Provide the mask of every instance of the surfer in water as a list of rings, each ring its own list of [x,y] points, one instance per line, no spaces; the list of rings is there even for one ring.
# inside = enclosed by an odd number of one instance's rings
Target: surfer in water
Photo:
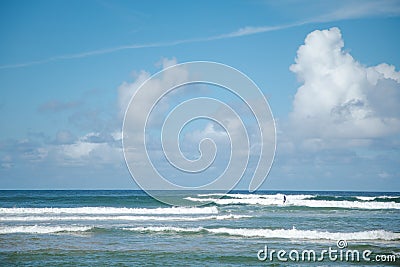
[[[283,198],[283,204],[285,204],[286,200],[286,195],[284,195]]]

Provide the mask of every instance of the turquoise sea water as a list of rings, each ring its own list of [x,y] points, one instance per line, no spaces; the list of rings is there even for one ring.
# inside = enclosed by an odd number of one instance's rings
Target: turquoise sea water
[[[140,191],[0,191],[0,266],[209,266],[346,266],[400,266],[400,193],[346,192],[286,192],[266,191],[253,194],[238,191],[222,196],[215,192],[178,194],[170,196],[198,204],[212,202],[204,206],[194,207],[172,207],[157,201]],[[360,260],[346,260],[344,256],[347,250],[371,251],[368,262],[360,256]],[[278,260],[276,253],[261,262],[256,255],[265,256],[264,250],[267,245],[268,254],[273,250],[284,250],[287,261]],[[318,261],[321,251],[329,248],[338,250],[336,260],[331,260],[327,254]],[[301,260],[301,253],[305,250],[313,250],[317,253],[315,261]],[[386,262],[377,262],[376,255],[395,257]],[[292,254],[295,260],[289,259],[289,253],[294,250],[299,251],[299,260]],[[338,240],[347,246],[338,248]],[[283,195],[288,199],[283,203]],[[340,249],[343,254],[340,260]]]

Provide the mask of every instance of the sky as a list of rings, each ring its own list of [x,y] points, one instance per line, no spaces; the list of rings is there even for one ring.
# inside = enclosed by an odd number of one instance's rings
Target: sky
[[[276,154],[270,173],[260,188],[264,190],[313,190],[400,191],[400,36],[400,1],[169,1],[0,1],[0,189],[138,189],[125,163],[122,145],[122,122],[130,99],[144,81],[154,74],[175,64],[193,61],[210,61],[225,64],[241,71],[254,81],[268,100],[276,125]],[[206,94],[240,108],[236,100],[214,88],[188,87],[166,98],[153,117],[155,121],[150,127],[152,141],[149,145],[160,172],[190,186],[197,180],[176,174],[162,162],[158,137],[160,122],[156,119],[164,116],[180,101]],[[179,138],[183,152],[188,158],[196,158],[198,143],[204,138],[220,138],[218,159],[208,173],[202,177],[207,179],[223,170],[229,148],[223,128],[209,121],[200,121],[186,127]],[[237,189],[245,189],[256,164],[253,157]],[[250,136],[254,128],[249,122]]]

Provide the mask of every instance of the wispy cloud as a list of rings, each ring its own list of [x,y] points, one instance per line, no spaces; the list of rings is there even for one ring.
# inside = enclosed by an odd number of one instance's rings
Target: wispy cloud
[[[269,26],[259,26],[257,27],[247,26],[231,32],[213,36],[161,42],[138,44],[123,45],[109,48],[101,49],[78,53],[61,55],[39,60],[13,64],[0,65],[0,69],[8,69],[26,67],[58,61],[83,58],[99,55],[103,55],[125,50],[149,48],[166,47],[190,43],[194,43],[211,41],[225,39],[235,38],[257,34],[297,27],[308,24],[317,23],[329,22],[377,16],[400,16],[400,1],[396,0],[389,0],[383,1],[373,0],[371,1],[347,1],[344,6],[340,6],[329,12],[322,15],[288,24]]]
[[[400,0],[373,0],[371,1],[348,1],[345,6],[339,6],[334,10],[329,13],[319,17],[315,18],[316,21],[321,22],[325,22],[341,20],[362,18],[366,17],[385,16],[400,16]]]
[[[348,20],[367,17],[382,16],[400,16],[400,0],[388,0],[384,1],[376,0],[371,1],[347,1],[345,6],[340,6],[333,10],[322,15],[288,24],[272,26],[265,26],[253,27],[249,26],[241,28],[233,32],[208,38],[208,40],[213,40],[231,38],[257,34],[291,28],[314,23],[332,22],[342,20]]]
[[[232,38],[238,37],[282,29],[300,25],[304,23],[302,23],[297,25],[295,24],[279,26],[252,27],[248,27],[240,28],[239,30],[224,34],[219,35],[200,38],[185,39],[166,42],[161,42],[142,44],[137,44],[125,45],[114,47],[83,52],[82,53],[70,54],[56,56],[45,59],[21,63],[4,65],[0,65],[0,69],[8,69],[26,67],[34,65],[38,65],[62,60],[76,59],[89,57],[97,55],[101,55],[108,54],[120,51],[133,49],[152,48],[172,46],[188,43],[204,42],[209,41]]]

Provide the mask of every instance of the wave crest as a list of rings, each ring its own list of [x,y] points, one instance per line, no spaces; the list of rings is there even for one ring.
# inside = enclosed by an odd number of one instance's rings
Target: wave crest
[[[383,230],[377,230],[357,232],[339,233],[341,232],[330,232],[311,230],[285,229],[260,229],[238,228],[206,228],[202,227],[192,228],[186,228],[166,226],[155,226],[151,227],[142,227],[122,228],[125,230],[140,232],[172,232],[197,233],[206,232],[216,234],[221,234],[245,237],[260,237],[270,239],[276,238],[300,240],[351,240],[355,241],[370,240],[376,240],[393,241],[400,240],[400,233],[396,233]]]
[[[400,204],[393,201],[388,202],[376,201],[370,201],[373,199],[369,197],[364,197],[362,199],[355,197],[361,201],[337,200],[327,200],[315,199],[316,196],[310,195],[286,195],[286,202],[283,203],[284,194],[269,195],[243,194],[227,194],[225,198],[213,198],[214,194],[201,194],[197,197],[188,197],[185,199],[195,202],[211,202],[220,205],[233,205],[240,204],[251,205],[274,206],[293,206],[317,208],[333,208],[356,209],[400,209]],[[383,198],[392,199],[385,196],[386,197],[374,197],[374,199],[381,199]]]
[[[215,206],[213,207],[179,207],[157,208],[129,208],[121,207],[123,208],[111,207],[86,207],[64,208],[0,208],[0,214],[21,214],[25,215],[30,214],[97,214],[164,214],[180,214],[178,215],[186,214],[184,215],[193,214],[218,214],[218,210]]]
[[[9,226],[1,227],[0,230],[0,234],[26,233],[46,234],[50,233],[71,232],[83,232],[91,230],[94,227],[90,226],[47,226],[34,225],[30,226]]]

